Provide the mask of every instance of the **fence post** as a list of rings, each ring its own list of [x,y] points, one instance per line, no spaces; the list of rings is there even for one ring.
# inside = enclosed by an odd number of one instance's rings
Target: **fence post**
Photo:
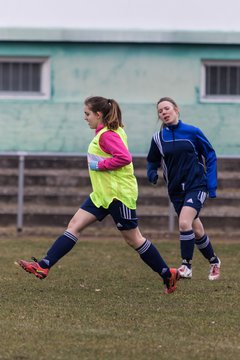
[[[23,227],[23,216],[24,196],[24,179],[25,159],[25,154],[20,152],[19,157],[18,176],[18,195],[17,214],[17,231],[20,232],[22,231]]]
[[[169,199],[169,216],[168,229],[169,233],[170,233],[174,232],[175,224],[175,215],[173,205]]]

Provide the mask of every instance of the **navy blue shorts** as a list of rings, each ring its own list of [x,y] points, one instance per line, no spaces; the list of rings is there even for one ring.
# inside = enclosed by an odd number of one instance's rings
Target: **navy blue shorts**
[[[195,218],[197,218],[202,208],[207,196],[207,192],[203,190],[193,190],[188,192],[184,194],[181,194],[177,196],[171,196],[171,201],[178,216],[179,216],[183,206],[188,206],[194,208],[197,212],[197,214]]]
[[[138,225],[138,219],[136,215],[136,210],[130,209],[119,200],[115,200],[110,204],[108,209],[101,207],[96,207],[89,196],[80,207],[82,209],[92,214],[96,217],[98,221],[102,221],[107,215],[111,215],[119,231],[120,230],[128,230],[136,228]]]

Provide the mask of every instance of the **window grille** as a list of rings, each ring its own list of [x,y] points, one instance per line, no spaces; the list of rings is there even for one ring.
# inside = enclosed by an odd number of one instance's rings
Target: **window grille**
[[[209,100],[229,101],[227,100],[235,101],[240,101],[240,62],[226,61],[211,61],[203,62],[203,70],[202,93],[202,99]]]
[[[42,59],[30,58],[26,59],[16,58],[0,58],[0,97],[17,97],[21,96],[26,97],[43,97],[45,98],[49,96],[49,72],[48,59]]]

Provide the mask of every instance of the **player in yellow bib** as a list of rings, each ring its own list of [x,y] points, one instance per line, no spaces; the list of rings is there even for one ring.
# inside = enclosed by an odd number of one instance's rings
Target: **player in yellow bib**
[[[138,195],[138,191],[136,179],[134,175],[133,165],[129,156],[127,146],[127,139],[126,134],[122,127],[111,131],[105,126],[98,132],[90,144],[88,150],[88,163],[95,161],[100,164],[105,161],[105,167],[108,160],[111,161],[112,155],[103,151],[99,144],[99,140],[107,131],[110,142],[116,138],[119,147],[123,147],[122,152],[124,152],[128,162],[123,166],[122,161],[118,164],[115,164],[113,169],[100,171],[90,170],[90,177],[93,189],[93,191],[90,195],[92,202],[98,207],[108,208],[112,201],[118,199],[130,209],[136,209],[136,203]],[[112,133],[114,131],[114,136]],[[116,163],[117,158],[115,160]]]
[[[48,276],[49,270],[53,265],[71,250],[76,243],[83,229],[95,222],[103,220],[106,216],[111,215],[118,229],[126,242],[139,254],[141,259],[157,273],[158,273],[163,280],[165,287],[165,293],[172,293],[176,288],[176,283],[179,278],[178,270],[174,268],[169,268],[154,245],[149,240],[142,236],[138,226],[138,219],[136,213],[136,203],[138,195],[138,189],[132,162],[132,157],[128,149],[127,141],[127,137],[123,127],[121,111],[116,100],[96,96],[85,99],[84,108],[85,119],[91,129],[95,130],[95,135],[88,148],[88,158],[89,172],[93,191],[77,211],[70,221],[66,230],[52,245],[45,256],[39,261],[30,262],[23,260],[17,262],[25,271],[32,273],[37,277],[42,279]]]

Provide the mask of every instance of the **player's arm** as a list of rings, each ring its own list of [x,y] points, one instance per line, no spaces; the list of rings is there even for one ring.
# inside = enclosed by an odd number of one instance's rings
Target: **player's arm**
[[[161,155],[157,146],[154,140],[155,139],[152,139],[149,151],[147,157],[147,176],[150,183],[155,184],[157,183],[158,179],[158,169],[160,168],[161,162]]]
[[[212,146],[209,141],[199,128],[197,134],[197,144],[199,152],[202,154],[205,160],[206,169],[207,183],[208,190],[210,199],[211,198],[215,198],[216,196],[217,182],[217,159],[216,154]]]
[[[110,130],[103,133],[100,138],[99,143],[100,146],[103,151],[113,156],[97,162],[95,161],[90,163],[91,170],[107,171],[111,170],[115,170],[131,163],[132,161],[132,157],[129,151],[123,142],[121,138],[116,132]]]

